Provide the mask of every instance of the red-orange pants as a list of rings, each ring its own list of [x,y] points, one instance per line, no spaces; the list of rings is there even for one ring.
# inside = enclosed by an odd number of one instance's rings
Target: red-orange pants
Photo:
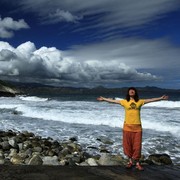
[[[123,146],[124,154],[128,156],[129,158],[133,158],[135,160],[139,160],[141,156],[142,139],[142,131],[137,132],[125,131],[123,129]]]

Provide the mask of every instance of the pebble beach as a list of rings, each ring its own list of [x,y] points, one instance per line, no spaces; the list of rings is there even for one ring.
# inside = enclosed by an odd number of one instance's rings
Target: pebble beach
[[[177,165],[173,165],[170,157],[166,154],[155,154],[151,155],[146,159],[141,158],[141,162],[145,168],[144,172],[140,172],[134,168],[132,170],[128,170],[124,167],[128,160],[119,155],[113,155],[109,152],[101,151],[100,155],[94,157],[87,153],[85,149],[82,148],[75,137],[70,137],[69,140],[65,140],[60,142],[49,137],[45,138],[38,136],[31,132],[26,131],[22,132],[15,132],[11,130],[7,131],[0,131],[0,170],[1,179],[52,179],[52,180],[61,178],[62,179],[102,179],[100,178],[109,179],[122,179],[126,177],[126,179],[150,179],[150,177],[154,179],[168,177],[172,179],[179,176],[179,171],[180,167]],[[109,139],[97,139],[105,143],[109,143]],[[151,176],[146,177],[146,173],[151,174]]]

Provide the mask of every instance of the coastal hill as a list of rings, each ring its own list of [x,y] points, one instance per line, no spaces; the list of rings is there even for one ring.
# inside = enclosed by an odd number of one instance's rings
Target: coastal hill
[[[92,88],[76,87],[59,87],[47,85],[36,83],[30,83],[10,82],[5,82],[0,80],[0,96],[15,96],[16,94],[31,95],[52,95],[56,96],[61,95],[95,95],[100,96],[98,95],[107,96],[111,96],[113,95],[117,97],[125,97],[128,87],[118,88],[108,88],[101,86],[96,87]],[[150,97],[155,95],[159,96],[165,94],[166,94],[172,97],[173,96],[178,96],[180,92],[180,89],[166,89],[155,87],[149,86],[145,86],[147,87],[137,87],[139,94],[143,97]]]
[[[111,94],[118,95],[122,95],[124,96],[126,94],[128,87],[116,88],[107,88],[102,86],[92,87],[94,88],[76,87],[60,87],[47,85],[36,83],[16,83],[13,85],[19,88],[22,93],[33,95],[33,94],[50,95],[113,95]],[[165,94],[178,94],[180,93],[180,89],[165,89],[151,86],[148,86],[144,87],[137,87],[139,94],[147,95],[148,96],[153,93],[154,94],[160,95]]]
[[[4,81],[0,80],[0,98],[2,96],[13,97],[17,94],[21,92],[17,89],[19,88],[17,88],[11,84]]]

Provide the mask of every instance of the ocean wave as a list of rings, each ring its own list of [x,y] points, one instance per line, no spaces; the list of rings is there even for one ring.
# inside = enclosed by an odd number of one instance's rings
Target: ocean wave
[[[43,98],[35,96],[19,96],[20,99],[24,101],[30,101],[41,102],[48,101],[48,98]]]
[[[43,120],[64,122],[71,124],[85,124],[100,125],[112,127],[117,127],[122,128],[124,120],[124,109],[119,105],[104,102],[100,103],[99,102],[77,101],[66,101],[52,100],[50,101],[46,98],[40,98],[35,96],[21,97],[15,98],[7,98],[1,99],[0,104],[0,110],[9,109],[18,111],[19,116],[42,120],[43,124]],[[179,110],[170,108],[180,108],[179,102],[167,101],[159,101],[161,102],[156,102],[145,105],[147,107],[141,110],[143,128],[150,129],[161,132],[169,132],[175,136],[179,136],[180,132],[179,121]],[[32,99],[33,99],[41,102],[37,103],[33,102]],[[162,107],[162,109],[158,109],[157,107]],[[22,100],[24,97],[27,100]],[[48,101],[46,103],[43,102]],[[7,113],[7,117],[9,116]]]

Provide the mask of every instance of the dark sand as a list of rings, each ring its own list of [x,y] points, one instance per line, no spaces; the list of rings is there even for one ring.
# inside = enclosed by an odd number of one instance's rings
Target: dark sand
[[[180,166],[158,166],[152,165],[144,166],[145,170],[143,171],[139,171],[134,168],[130,170],[125,168],[121,166],[100,166],[94,167],[64,166],[29,166],[25,165],[19,166],[21,165],[0,165],[0,180],[176,180],[180,179]]]

